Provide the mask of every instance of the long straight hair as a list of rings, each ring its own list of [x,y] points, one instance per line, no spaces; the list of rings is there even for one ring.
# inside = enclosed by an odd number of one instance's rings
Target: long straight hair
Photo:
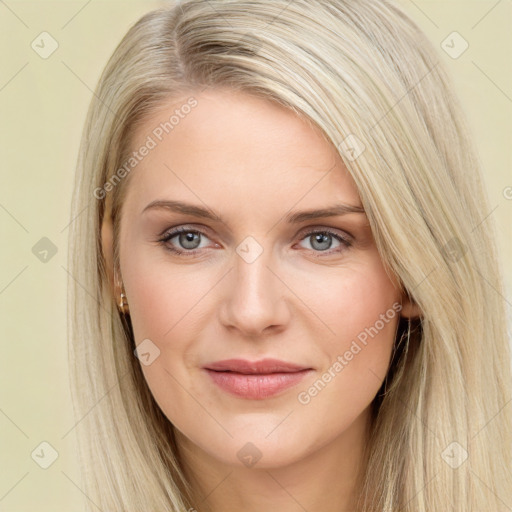
[[[94,94],[84,128],[71,213],[69,257],[69,324],[71,387],[77,422],[76,430],[88,510],[135,512],[204,510],[203,504],[194,503],[176,448],[173,427],[154,401],[133,351],[135,346],[129,320],[119,314],[111,291],[100,238],[102,222],[110,215],[114,225],[114,266],[118,265],[117,235],[123,195],[131,175],[119,172],[130,154],[134,130],[165,100],[188,91],[191,96],[206,87],[221,87],[253,94],[284,106],[321,129],[324,138],[336,148],[355,181],[383,261],[421,311],[421,320],[400,330],[386,379],[374,402],[364,481],[358,493],[360,511],[498,511],[512,508],[511,472],[512,454],[511,372],[502,284],[496,255],[495,238],[481,176],[481,163],[475,151],[471,132],[439,54],[414,22],[389,0],[184,0],[144,15],[125,35],[108,62]]]

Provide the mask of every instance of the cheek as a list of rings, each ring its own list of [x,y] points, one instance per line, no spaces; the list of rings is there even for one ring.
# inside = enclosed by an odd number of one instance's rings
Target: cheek
[[[384,378],[388,365],[395,338],[399,316],[400,304],[397,289],[384,270],[380,260],[367,268],[365,272],[355,272],[345,287],[346,294],[338,313],[338,322],[340,342],[336,356],[342,355],[347,362],[345,369],[352,382],[359,386],[372,389],[380,386],[379,379]]]
[[[370,357],[372,350],[388,352],[392,345],[400,306],[400,297],[396,283],[387,274],[377,254],[367,254],[364,261],[353,262],[324,274],[310,275],[305,274],[295,278],[296,282],[294,289],[309,309],[315,313],[318,319],[317,326],[323,327],[320,332],[317,328],[317,340],[330,356],[337,355],[349,349],[352,341],[357,339],[364,344],[369,339],[374,339],[378,342],[371,344],[367,343],[366,356]],[[315,338],[313,331],[310,337]]]
[[[356,271],[352,268],[344,274],[340,272],[330,281],[329,294],[315,296],[316,306],[324,314],[322,318],[335,333],[318,339],[323,349],[324,363],[315,380],[298,389],[297,400],[314,427],[332,429],[333,436],[342,425],[348,426],[369,406],[379,389],[386,374],[390,360],[400,313],[399,295],[395,282],[389,278],[379,260],[374,259],[371,263]]]
[[[179,427],[184,419],[183,410],[190,405],[190,396],[185,390],[198,394],[195,388],[194,374],[190,372],[193,362],[193,341],[198,339],[204,326],[204,319],[201,313],[202,300],[208,299],[207,294],[218,279],[211,270],[203,272],[194,271],[192,265],[173,265],[161,258],[149,258],[134,251],[123,260],[123,277],[126,273],[126,289],[130,310],[130,315],[135,341],[137,345],[147,339],[151,340],[149,352],[153,350],[159,355],[149,364],[145,365],[141,357],[143,374],[154,398],[166,415]]]
[[[212,286],[207,273],[194,271],[192,266],[180,265],[173,265],[166,261],[166,255],[156,258],[151,258],[143,251],[138,252],[134,251],[124,259],[123,275],[126,275],[126,292],[130,308],[130,313],[136,342],[146,338],[153,338],[163,343],[166,339],[176,338],[176,333],[185,328],[192,329],[198,318],[198,313],[201,299]]]
[[[339,348],[349,350],[351,346],[359,344],[363,348],[356,359],[360,362],[374,360],[374,355],[380,356],[389,352],[393,343],[398,316],[397,311],[399,307],[398,296],[395,288],[384,271],[379,266],[374,269],[368,268],[366,272],[358,272],[353,274],[340,284],[341,289],[338,295],[338,307],[333,308],[333,322],[340,344]]]

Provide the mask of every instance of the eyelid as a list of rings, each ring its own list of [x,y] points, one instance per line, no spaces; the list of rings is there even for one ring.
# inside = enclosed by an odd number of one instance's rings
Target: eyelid
[[[179,224],[169,227],[165,228],[158,236],[163,237],[170,233],[178,231],[195,231],[200,232],[205,234],[211,230],[207,226],[203,225],[199,225],[191,224],[185,223],[187,224]]]
[[[352,234],[345,230],[325,225],[310,225],[300,230],[295,237],[299,237],[303,234],[313,234],[316,232],[321,233],[325,232],[335,234],[341,237],[347,241],[352,241],[356,238]]]

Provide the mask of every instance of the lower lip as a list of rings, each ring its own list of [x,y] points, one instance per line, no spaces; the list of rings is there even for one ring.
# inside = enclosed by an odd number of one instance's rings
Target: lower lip
[[[284,373],[260,374],[244,374],[233,372],[223,372],[206,369],[212,380],[216,384],[222,389],[238,397],[247,399],[260,400],[268,398],[294,386],[300,382],[300,381],[313,370],[304,370],[296,372]]]

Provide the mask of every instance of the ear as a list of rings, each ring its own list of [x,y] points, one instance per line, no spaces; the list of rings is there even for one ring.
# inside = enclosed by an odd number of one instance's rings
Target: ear
[[[115,277],[113,258],[113,228],[112,219],[109,212],[105,212],[101,227],[101,241],[103,257],[105,262],[105,270],[112,294],[116,297],[116,288],[120,284],[115,282]]]
[[[421,311],[419,307],[413,299],[405,292],[402,295],[402,308],[399,314],[404,318],[412,319],[415,318],[419,318],[421,315]]]

